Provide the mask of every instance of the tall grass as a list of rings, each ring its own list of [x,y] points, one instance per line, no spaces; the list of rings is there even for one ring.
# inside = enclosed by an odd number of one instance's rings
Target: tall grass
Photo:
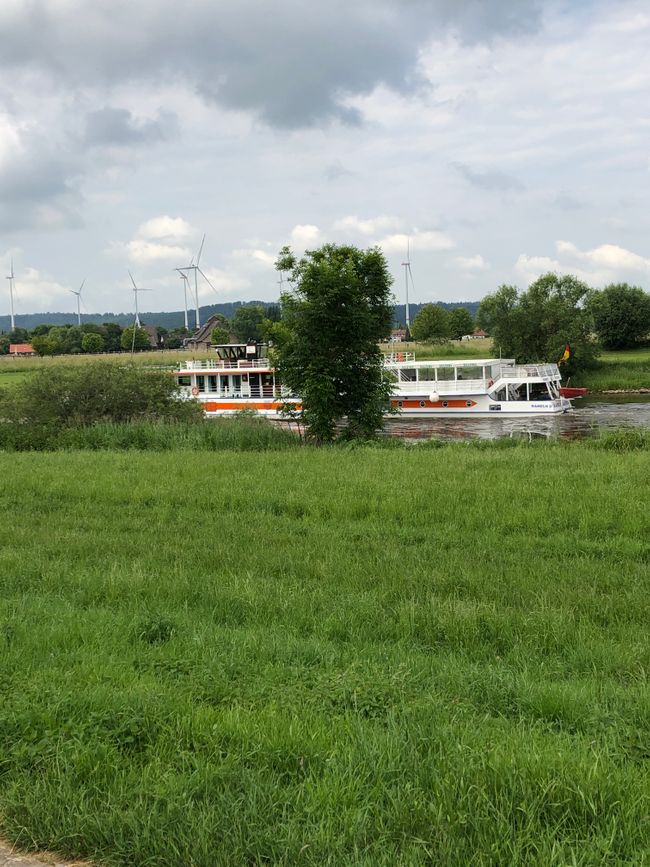
[[[601,391],[621,389],[628,390],[650,389],[650,347],[635,350],[604,352],[601,357],[598,367],[593,370],[585,372],[575,378],[575,385],[585,386],[594,391]]]
[[[0,831],[24,847],[47,847],[112,865],[357,864],[590,865],[647,863],[650,853],[649,549],[650,523],[644,491],[650,472],[648,451],[609,451],[584,445],[479,449],[458,445],[435,449],[296,449],[258,453],[219,452],[0,454],[0,543]]]

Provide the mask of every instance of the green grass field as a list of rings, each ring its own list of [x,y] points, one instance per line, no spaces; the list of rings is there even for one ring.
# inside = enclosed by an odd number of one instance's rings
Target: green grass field
[[[603,352],[597,369],[583,373],[575,379],[575,385],[584,385],[595,391],[618,389],[624,389],[633,390],[643,388],[650,388],[650,347],[635,350]]]
[[[0,534],[0,832],[25,848],[46,847],[113,865],[545,865],[640,865],[650,863],[650,641],[650,521],[647,505],[650,451],[618,453],[576,443],[565,445],[375,449],[296,449],[250,453],[226,452],[0,454],[2,520]]]

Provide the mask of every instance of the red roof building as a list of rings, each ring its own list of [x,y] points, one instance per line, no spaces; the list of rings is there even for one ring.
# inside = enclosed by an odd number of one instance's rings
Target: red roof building
[[[36,355],[32,345],[28,343],[21,343],[19,344],[10,344],[9,349],[9,354],[18,356],[21,355]]]

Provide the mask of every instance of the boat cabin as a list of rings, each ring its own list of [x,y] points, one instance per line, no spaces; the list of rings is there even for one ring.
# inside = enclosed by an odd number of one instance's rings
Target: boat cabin
[[[210,399],[227,398],[275,398],[280,396],[280,387],[276,380],[274,371],[266,354],[266,344],[249,342],[240,344],[223,344],[215,346],[216,354],[215,359],[185,361],[175,375],[182,392],[193,397],[209,396]]]

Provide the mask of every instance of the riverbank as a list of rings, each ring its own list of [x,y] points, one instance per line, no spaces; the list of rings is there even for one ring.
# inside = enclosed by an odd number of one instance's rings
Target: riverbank
[[[620,449],[587,443],[455,445],[418,448],[295,448],[263,451],[77,452],[0,454],[0,543],[0,773],[0,831],[22,847],[41,847],[119,867],[170,863],[212,867],[234,864],[559,864],[642,863],[650,846],[649,706],[647,510],[639,485],[650,474],[650,450],[626,439]]]

